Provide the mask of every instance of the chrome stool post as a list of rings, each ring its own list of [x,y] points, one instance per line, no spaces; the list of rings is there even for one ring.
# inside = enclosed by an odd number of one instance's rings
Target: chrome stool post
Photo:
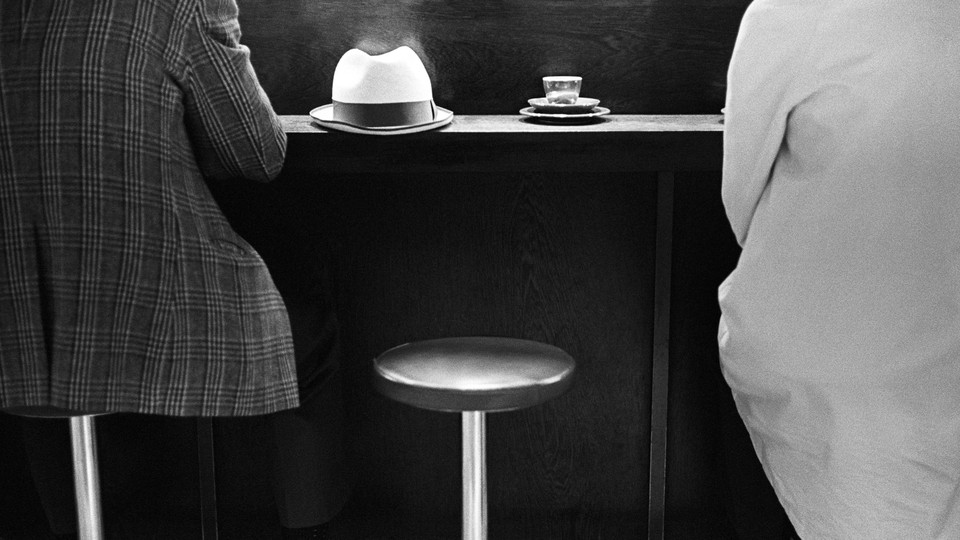
[[[463,411],[462,416],[462,445],[463,539],[468,540],[484,540],[487,536],[487,492],[486,469],[486,413],[481,411]]]
[[[103,536],[102,515],[100,501],[100,490],[95,425],[95,419],[93,415],[69,417],[73,463],[75,491],[78,519],[78,534],[79,540],[101,540]]]

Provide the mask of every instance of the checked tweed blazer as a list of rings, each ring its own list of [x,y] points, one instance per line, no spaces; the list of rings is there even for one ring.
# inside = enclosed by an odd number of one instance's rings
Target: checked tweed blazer
[[[232,230],[208,190],[204,178],[270,181],[281,169],[287,140],[249,62],[249,50],[241,44],[236,4],[231,0],[3,0],[0,4],[0,407],[47,405],[74,409],[173,415],[252,415],[296,407],[298,395],[292,339],[286,309],[260,256]]]

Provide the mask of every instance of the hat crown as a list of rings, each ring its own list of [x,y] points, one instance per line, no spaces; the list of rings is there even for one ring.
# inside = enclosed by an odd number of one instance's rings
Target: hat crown
[[[333,101],[344,103],[381,104],[427,101],[433,99],[430,79],[425,67],[416,52],[405,45],[386,53],[372,56],[358,49],[351,49],[342,56],[336,67],[333,78],[332,95]]]

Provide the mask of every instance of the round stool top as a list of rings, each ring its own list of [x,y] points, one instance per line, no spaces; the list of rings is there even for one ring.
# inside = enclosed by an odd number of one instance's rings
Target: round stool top
[[[533,406],[558,396],[570,386],[576,362],[561,349],[542,343],[519,339],[484,337],[460,337],[430,340],[404,344],[386,351],[374,360],[374,387],[385,396],[416,407],[442,411],[507,411]]]

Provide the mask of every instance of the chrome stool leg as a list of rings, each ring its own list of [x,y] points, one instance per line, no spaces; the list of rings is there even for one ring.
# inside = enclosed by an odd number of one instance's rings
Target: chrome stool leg
[[[486,459],[485,443],[486,439],[486,413],[482,411],[462,411],[463,459],[462,463],[463,501],[463,540],[487,540],[487,504]]]
[[[70,418],[70,427],[75,489],[78,518],[78,534],[79,540],[103,540],[103,530],[101,516],[99,479],[94,418],[91,414],[87,416],[75,416]]]

